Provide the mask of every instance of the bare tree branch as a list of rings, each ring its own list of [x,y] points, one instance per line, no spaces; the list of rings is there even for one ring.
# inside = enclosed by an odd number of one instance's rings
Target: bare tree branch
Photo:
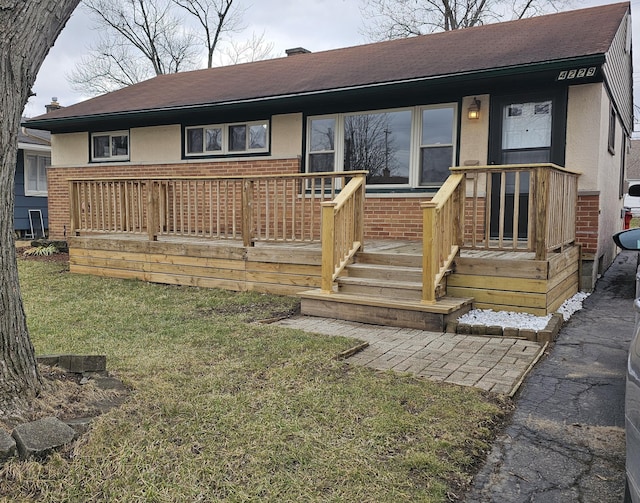
[[[85,6],[96,22],[96,27],[101,33],[87,54],[66,78],[74,89],[90,95],[105,93],[159,75],[197,68],[203,52],[206,56],[207,67],[212,67],[215,52],[221,52],[221,61],[253,61],[270,57],[274,45],[264,42],[264,33],[240,44],[225,38],[229,34],[241,30],[241,20],[244,10],[237,9],[237,0],[84,0]],[[192,23],[186,23],[174,13],[180,9]],[[224,43],[229,45],[224,53],[220,51]]]
[[[460,29],[510,19],[518,19],[547,12],[560,10],[571,4],[573,0],[362,0],[361,9],[365,22],[363,33],[373,40],[382,40],[409,37],[433,32]]]
[[[245,63],[273,58],[273,54],[274,42],[266,42],[264,32],[260,34],[253,33],[251,38],[242,42],[230,41],[228,45],[221,51],[219,61],[220,65],[228,65]]]
[[[224,33],[228,33],[236,31],[240,29],[240,18],[241,12],[237,10],[233,4],[234,0],[171,0],[178,6],[185,10],[195,18],[202,28],[204,35],[202,38],[206,45],[207,53],[207,67],[211,69],[213,62],[213,55]]]
[[[150,78],[156,75],[148,63],[144,61],[142,56],[134,54],[128,45],[106,38],[99,38],[94,47],[88,55],[83,57],[80,62],[67,77],[73,89],[87,95],[94,95],[103,94]]]
[[[197,64],[196,39],[192,32],[186,29],[182,19],[174,15],[172,9],[173,3],[169,0],[84,0],[85,7],[92,16],[101,35],[90,49],[89,55],[82,59],[68,78],[74,89],[93,94],[109,91],[158,75],[177,72],[182,70],[195,68]]]

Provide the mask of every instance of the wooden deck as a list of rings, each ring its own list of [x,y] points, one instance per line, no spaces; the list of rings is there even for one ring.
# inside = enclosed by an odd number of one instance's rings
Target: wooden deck
[[[472,296],[485,307],[504,306],[546,313],[565,294],[573,289],[574,265],[569,272],[552,271],[551,262],[567,265],[579,256],[577,250],[566,261],[562,259],[575,245],[575,211],[577,174],[550,164],[452,168],[452,173],[431,199],[419,202],[423,221],[413,221],[394,237],[421,236],[421,242],[371,242],[365,214],[366,171],[219,177],[106,178],[69,180],[70,208],[69,229],[73,270],[165,282],[293,294],[304,288],[320,287],[324,295],[347,292],[352,296],[395,298],[435,305],[447,292],[460,299]],[[393,277],[379,276],[384,267],[393,267]],[[462,250],[474,250],[478,255],[459,255]],[[404,256],[411,265],[399,263]],[[419,264],[412,259],[421,254]]]
[[[256,291],[296,296],[301,290],[320,287],[321,275],[321,243],[281,242],[258,242],[247,248],[240,240],[191,238],[170,236],[159,236],[157,241],[149,241],[144,233],[137,235],[113,233],[106,233],[69,238],[71,272],[109,277],[127,278],[161,283],[223,288],[239,291]],[[422,250],[421,242],[397,241],[370,241],[366,247],[367,252],[390,256],[389,263],[411,260],[420,262]]]
[[[551,164],[455,168],[433,198],[420,202],[422,220],[415,230],[399,233],[396,240],[372,241],[365,224],[366,172],[294,174],[232,177],[120,178],[70,180],[70,271],[164,283],[301,296],[302,313],[384,324],[443,331],[448,320],[474,307],[548,314],[578,290],[580,252],[575,245],[575,215],[577,174]],[[401,241],[405,236],[422,236],[420,241]]]
[[[258,243],[252,247],[245,247],[240,240],[221,240],[162,236],[156,241],[150,241],[143,235],[103,234],[69,238],[71,272],[109,277],[135,279],[152,282],[214,288],[220,288],[237,291],[254,291],[292,296],[304,289],[319,287],[321,274],[321,249],[319,243]]]
[[[449,315],[472,307],[525,312],[542,315],[556,310],[565,299],[578,291],[579,248],[572,247],[545,260],[536,260],[533,252],[462,250],[446,280],[446,295],[430,306],[421,301],[421,285],[422,241],[367,241],[364,251],[358,253],[339,278],[333,292],[320,295],[322,254],[320,243],[278,242],[259,242],[247,248],[240,240],[211,239],[159,236],[157,241],[149,241],[145,235],[97,234],[69,238],[71,272],[163,283],[300,296],[319,301],[314,308],[306,301],[308,315],[334,311],[349,319],[349,314],[377,323],[392,324],[393,318],[400,316],[413,321],[410,326],[435,329],[432,325],[425,326],[421,312],[439,313],[440,325],[445,324]],[[397,311],[384,313],[391,308]]]
[[[474,308],[526,312],[537,315],[544,315],[555,312],[565,300],[577,293],[579,284],[580,248],[575,245],[565,250],[550,254],[546,260],[537,260],[527,252],[503,252],[463,251],[456,261],[455,273],[447,277],[447,293],[452,296],[469,296],[474,298]]]

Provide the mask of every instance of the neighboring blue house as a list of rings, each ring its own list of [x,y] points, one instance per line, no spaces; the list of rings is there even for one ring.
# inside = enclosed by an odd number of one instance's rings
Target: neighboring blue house
[[[48,229],[48,197],[46,169],[51,163],[51,146],[50,133],[21,127],[18,137],[18,151],[15,178],[14,230],[19,237],[36,238],[43,237],[44,229]]]

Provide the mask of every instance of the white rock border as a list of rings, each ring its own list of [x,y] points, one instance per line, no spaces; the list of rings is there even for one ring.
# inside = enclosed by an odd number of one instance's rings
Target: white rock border
[[[477,309],[472,310],[461,316],[455,321],[447,324],[447,332],[452,332],[462,334],[511,337],[531,340],[543,343],[553,341],[557,336],[563,322],[569,320],[571,316],[582,308],[583,302],[590,294],[585,292],[579,292],[565,301],[554,315],[538,316],[526,313]]]

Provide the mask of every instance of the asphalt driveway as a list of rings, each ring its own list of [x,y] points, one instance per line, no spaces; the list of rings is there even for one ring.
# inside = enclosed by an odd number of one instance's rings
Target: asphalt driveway
[[[638,252],[622,252],[598,282],[592,295],[585,300],[583,310],[576,313],[562,329],[554,347],[550,348],[548,356],[538,363],[529,375],[516,398],[516,409],[511,423],[495,443],[486,463],[476,477],[464,501],[482,503],[543,502],[618,503],[622,501],[624,489],[624,382],[627,353],[634,325],[633,305],[635,272],[638,259]]]

